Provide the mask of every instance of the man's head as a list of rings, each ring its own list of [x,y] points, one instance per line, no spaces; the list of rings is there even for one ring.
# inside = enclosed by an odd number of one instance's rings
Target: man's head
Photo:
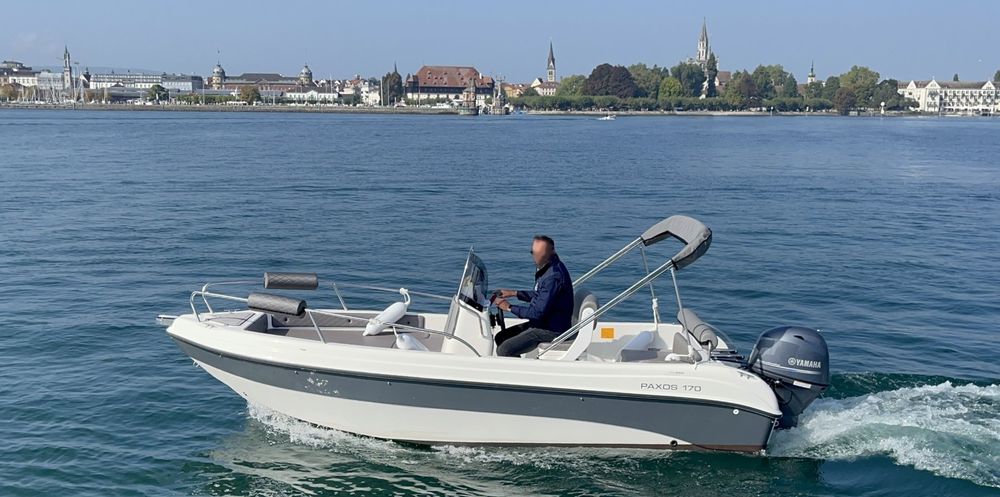
[[[533,239],[532,250],[531,252],[535,263],[537,267],[541,267],[547,263],[554,252],[555,254],[555,243],[552,238],[544,235],[536,235]]]

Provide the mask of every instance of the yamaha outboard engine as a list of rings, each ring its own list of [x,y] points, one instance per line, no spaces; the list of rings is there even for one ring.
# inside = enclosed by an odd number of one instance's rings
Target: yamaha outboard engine
[[[779,421],[779,428],[789,428],[797,425],[799,415],[813,401],[828,388],[830,381],[828,348],[824,339],[816,330],[794,326],[784,326],[765,331],[760,337],[754,347],[747,364],[748,368],[770,383],[779,403],[782,415]]]

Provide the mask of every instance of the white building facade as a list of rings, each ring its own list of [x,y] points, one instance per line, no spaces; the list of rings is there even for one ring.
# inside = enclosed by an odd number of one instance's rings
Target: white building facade
[[[31,67],[25,66],[21,63],[16,61],[3,61],[0,65],[0,84],[9,83],[29,87],[37,86],[37,71],[34,71]]]
[[[969,114],[992,115],[1000,113],[1000,92],[996,82],[989,81],[981,82],[948,81],[944,82],[938,82],[933,79],[929,81],[911,81],[905,85],[900,85],[898,92],[902,95],[915,101],[917,105],[915,110],[926,113],[957,114]]]

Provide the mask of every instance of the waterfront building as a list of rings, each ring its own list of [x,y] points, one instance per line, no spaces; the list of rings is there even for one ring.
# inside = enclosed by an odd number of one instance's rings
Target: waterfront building
[[[233,90],[237,91],[241,88],[251,86],[256,87],[260,90],[277,91],[287,91],[306,86],[316,86],[312,78],[312,72],[306,64],[297,76],[286,76],[276,73],[245,73],[234,76],[227,75],[221,64],[216,64],[209,82],[212,89],[221,90]]]
[[[90,84],[93,89],[99,89],[115,87],[148,89],[155,85],[162,85],[163,81],[163,74],[130,73],[132,72],[121,73],[109,72],[111,73],[103,73],[93,74],[90,80]]]
[[[89,70],[88,66],[84,71],[79,77],[78,86],[83,89],[91,89],[90,83],[91,85],[92,76]]]
[[[307,63],[304,66],[300,72],[298,80],[299,84],[306,87],[310,86],[314,86],[313,74]]]
[[[168,90],[183,92],[201,91],[204,87],[204,81],[202,77],[197,75],[169,74],[163,74],[161,85]]]
[[[722,92],[732,79],[732,71],[717,71],[715,82],[715,86],[719,95]]]
[[[147,90],[155,85],[159,85],[169,90],[179,92],[190,92],[204,89],[203,77],[197,75],[133,73],[129,72],[121,73],[116,72],[91,74],[87,69],[81,77],[81,87],[95,89],[114,88],[130,88]]]
[[[34,71],[31,67],[23,65],[21,62],[13,61],[3,61],[0,65],[0,84],[10,83],[26,87],[32,87],[37,86],[37,77],[38,71]]]
[[[381,104],[382,95],[381,94],[381,87],[374,81],[370,79],[363,79],[360,74],[356,74],[353,79],[337,82],[342,95],[358,95],[361,101],[360,103],[367,106],[376,106]]]
[[[222,90],[226,78],[226,74],[220,63],[217,63],[213,70],[212,75],[209,79],[209,83],[212,89],[217,90]]]
[[[422,66],[418,72],[407,77],[404,87],[407,99],[421,101],[442,99],[451,100],[459,100],[472,80],[478,105],[483,106],[487,98],[492,96],[495,89],[495,82],[492,77],[481,74],[476,68],[469,66]]]
[[[340,96],[339,92],[328,86],[301,86],[284,92],[284,98],[300,104],[307,103],[332,103],[337,101]]]
[[[535,90],[540,96],[554,96],[559,86],[558,82],[544,81],[540,78],[537,78],[530,83],[529,87]]]
[[[955,114],[971,114],[992,115],[1000,113],[1000,90],[995,82],[989,81],[968,82],[964,81],[945,81],[939,82],[934,79],[927,81],[921,81],[911,80],[908,84],[899,83],[898,93],[917,103],[916,111],[928,113]]]
[[[506,95],[508,99],[516,98],[522,96],[525,91],[530,88],[529,84],[521,83],[502,83],[501,88]]]
[[[53,91],[60,91],[64,90],[63,77],[61,73],[54,73],[46,68],[37,73],[36,78],[36,84],[40,90]]]

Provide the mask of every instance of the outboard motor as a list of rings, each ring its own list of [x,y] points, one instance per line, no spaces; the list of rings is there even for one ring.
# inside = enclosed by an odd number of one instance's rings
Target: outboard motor
[[[782,326],[765,331],[760,337],[754,347],[747,364],[748,368],[770,384],[778,400],[782,415],[779,421],[779,428],[789,428],[797,425],[799,415],[813,401],[828,388],[830,381],[828,348],[825,341],[818,331],[808,328],[793,326]]]

